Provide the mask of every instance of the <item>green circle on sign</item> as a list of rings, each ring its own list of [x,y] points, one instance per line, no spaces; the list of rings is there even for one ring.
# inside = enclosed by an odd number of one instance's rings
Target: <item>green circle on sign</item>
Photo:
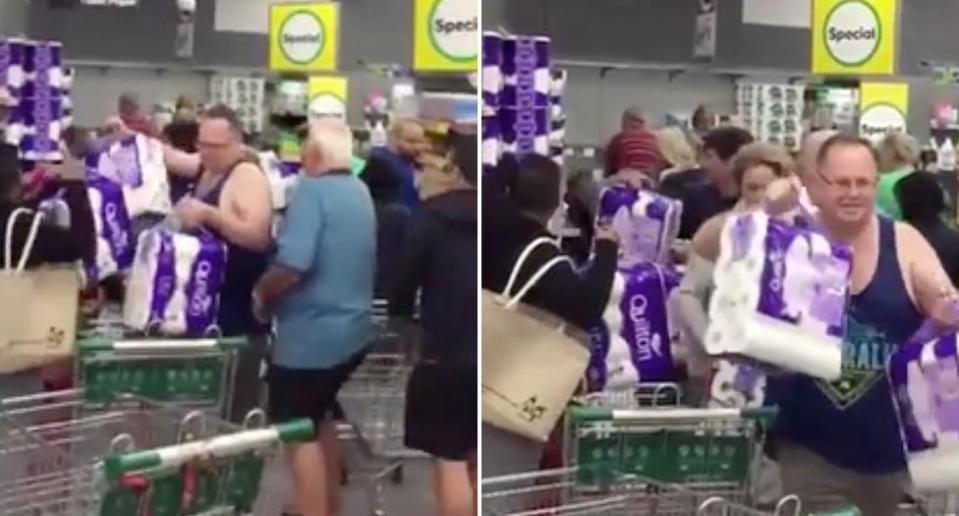
[[[327,33],[326,28],[321,18],[311,11],[305,10],[299,10],[291,13],[282,23],[278,32],[279,41],[277,42],[282,53],[286,59],[295,64],[304,65],[309,64],[320,56],[324,50],[327,37]],[[290,20],[299,15],[305,15],[316,21],[320,29],[320,40],[319,45],[315,53],[305,60],[300,60],[293,57],[288,53],[283,41],[283,37],[286,27]]]
[[[860,65],[870,60],[878,51],[882,42],[883,32],[882,23],[879,14],[873,6],[867,2],[860,0],[845,0],[835,5],[826,16],[822,32],[823,44],[825,49],[832,59],[842,65],[851,67]],[[828,38],[828,31],[829,21],[836,11],[840,8],[849,4],[859,4],[865,6],[872,14],[876,21],[876,26],[877,34],[876,43],[868,55],[859,61],[851,62],[844,61],[834,54],[830,48]]]
[[[433,30],[433,19],[439,6],[444,0],[434,0],[427,19],[427,33],[429,34],[430,42],[433,47],[436,51],[447,59],[451,61],[460,63],[473,61],[477,58],[478,52],[473,54],[470,56],[456,56],[447,52],[439,45]]]

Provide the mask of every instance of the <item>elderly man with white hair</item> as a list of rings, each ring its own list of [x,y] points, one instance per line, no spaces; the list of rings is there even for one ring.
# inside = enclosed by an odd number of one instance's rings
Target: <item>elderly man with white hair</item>
[[[316,427],[316,441],[288,447],[288,461],[292,469],[299,515],[312,516],[339,514],[338,484],[339,466],[334,418],[336,398],[339,390],[363,359],[370,337],[376,243],[374,205],[363,181],[351,175],[352,136],[348,127],[340,121],[325,118],[312,125],[301,155],[302,173],[286,212],[273,261],[254,291],[254,310],[262,320],[275,316],[277,327],[277,339],[269,374],[269,415],[275,423],[301,418],[311,419]]]

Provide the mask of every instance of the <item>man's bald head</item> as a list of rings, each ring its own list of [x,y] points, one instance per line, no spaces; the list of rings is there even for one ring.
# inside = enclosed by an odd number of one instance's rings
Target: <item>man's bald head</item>
[[[390,143],[395,152],[408,159],[415,160],[425,145],[425,131],[422,125],[415,120],[409,119],[399,119],[390,127]]]

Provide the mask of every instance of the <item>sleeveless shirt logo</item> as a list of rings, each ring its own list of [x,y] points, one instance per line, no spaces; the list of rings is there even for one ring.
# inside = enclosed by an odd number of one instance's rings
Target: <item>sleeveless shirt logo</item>
[[[888,358],[895,349],[895,345],[889,342],[883,334],[870,325],[861,323],[851,316],[847,316],[847,323],[842,352],[843,360],[841,377],[837,381],[829,382],[820,380],[816,382],[822,392],[840,409],[845,409],[854,404],[882,378]]]

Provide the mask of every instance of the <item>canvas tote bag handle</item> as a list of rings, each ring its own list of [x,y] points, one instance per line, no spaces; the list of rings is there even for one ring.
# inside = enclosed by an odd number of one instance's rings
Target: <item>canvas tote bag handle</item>
[[[13,234],[17,221],[21,215],[30,215],[31,211],[24,208],[18,208],[13,211],[8,220],[5,230],[5,255],[4,272],[11,272],[11,263],[13,260]],[[12,272],[20,273],[25,269],[27,261],[31,253],[35,243],[43,216],[38,211],[34,216],[21,254],[16,267]]]
[[[559,256],[555,257],[538,269],[515,295],[511,294],[515,283],[518,278],[520,270],[534,250],[542,245],[547,245],[556,246],[555,241],[547,237],[539,237],[528,244],[523,250],[515,263],[506,286],[501,294],[501,298],[506,300],[504,308],[509,309],[513,309],[534,286],[539,282],[542,277],[554,267],[562,263],[568,263],[572,266],[573,262],[568,256]]]

